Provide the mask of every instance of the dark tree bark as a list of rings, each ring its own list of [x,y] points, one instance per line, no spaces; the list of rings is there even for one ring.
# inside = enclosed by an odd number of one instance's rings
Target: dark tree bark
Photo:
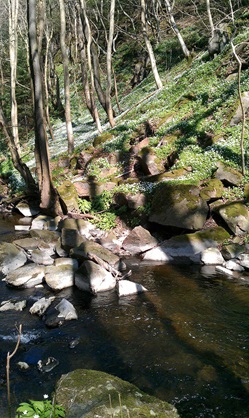
[[[27,0],[28,38],[29,36],[29,48],[30,66],[33,90],[34,94],[34,114],[35,136],[35,147],[36,167],[37,171],[40,196],[40,207],[44,212],[53,216],[61,213],[61,209],[58,195],[52,183],[49,162],[48,147],[45,127],[44,104],[43,96],[42,75],[40,64],[40,59],[38,51],[37,38],[36,13],[36,0]]]

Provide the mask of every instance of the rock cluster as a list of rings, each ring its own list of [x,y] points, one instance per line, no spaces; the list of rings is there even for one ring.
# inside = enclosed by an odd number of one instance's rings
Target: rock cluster
[[[0,243],[0,264],[6,285],[13,288],[37,288],[42,287],[53,294],[47,297],[43,296],[38,298],[29,309],[29,312],[43,318],[48,327],[60,326],[66,320],[78,319],[77,312],[71,303],[65,299],[60,299],[58,292],[66,288],[74,286],[81,290],[95,295],[99,292],[116,289],[119,297],[147,291],[142,285],[126,280],[132,272],[122,272],[127,268],[121,257],[122,252],[126,254],[125,247],[129,247],[129,239],[122,249],[122,241],[118,242],[117,237],[113,236],[113,242],[109,241],[107,246],[108,238],[103,241],[105,245],[100,245],[104,232],[96,229],[90,222],[80,219],[53,219],[39,214],[32,221],[29,231],[26,231],[25,236],[10,243]],[[155,245],[157,241],[144,229],[139,227],[131,232],[133,239],[137,232],[141,241],[136,248],[131,246],[131,253],[138,253]],[[4,311],[8,309],[23,310],[27,305],[26,301],[10,300],[1,302],[0,311]],[[112,247],[116,252],[112,251],[106,247]],[[143,243],[143,236],[146,237]]]

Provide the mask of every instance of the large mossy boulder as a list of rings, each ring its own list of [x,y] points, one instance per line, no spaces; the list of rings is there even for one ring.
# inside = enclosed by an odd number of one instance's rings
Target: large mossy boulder
[[[82,369],[78,369],[61,377],[57,385],[55,398],[58,404],[62,405],[65,409],[67,418],[94,418],[99,417],[104,418],[128,416],[133,417],[140,417],[175,418],[179,417],[176,408],[168,403],[148,395],[141,391],[135,386],[119,378],[100,371]]]
[[[226,223],[232,232],[236,235],[242,235],[246,234],[249,230],[249,210],[247,206],[241,202],[229,202],[215,209]]]
[[[157,189],[153,197],[152,203],[151,214],[148,221],[162,225],[176,227],[191,230],[198,230],[202,228],[207,218],[208,212],[208,204],[200,197],[200,190],[198,186],[187,184],[173,184],[161,183]]]

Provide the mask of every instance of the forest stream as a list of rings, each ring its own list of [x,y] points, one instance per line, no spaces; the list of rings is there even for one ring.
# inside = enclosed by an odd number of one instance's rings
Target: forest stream
[[[9,311],[0,313],[1,328],[0,333],[0,353],[1,359],[0,382],[1,400],[0,417],[7,417],[6,372],[6,354],[14,349],[17,335],[16,324],[22,324],[23,332],[20,346],[17,353],[11,360],[10,379],[13,410],[22,401],[43,399],[44,394],[52,394],[56,382],[61,375],[78,368],[101,370],[131,382],[146,392],[174,404],[177,408],[181,417],[204,417],[245,418],[249,416],[249,284],[225,277],[211,268],[199,266],[144,264],[135,258],[126,262],[132,270],[132,280],[140,283],[148,289],[147,293],[131,297],[118,298],[115,291],[108,291],[93,297],[75,288],[65,289],[55,296],[67,298],[76,308],[79,318],[75,321],[69,321],[59,328],[48,329],[40,318],[30,315],[28,307],[21,312]],[[10,289],[1,281],[1,301],[11,298],[30,299],[48,294],[47,289]],[[0,241],[10,240],[14,232],[14,219],[9,217],[0,219]],[[41,373],[37,367],[37,361],[52,356],[60,362],[51,372]],[[27,362],[31,367],[25,371],[21,370],[16,366],[19,361]],[[70,349],[70,343],[76,340],[79,343]]]

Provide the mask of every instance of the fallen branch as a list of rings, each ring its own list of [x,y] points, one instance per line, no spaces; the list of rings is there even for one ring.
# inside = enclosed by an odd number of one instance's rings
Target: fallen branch
[[[10,389],[10,378],[9,374],[10,368],[10,360],[16,353],[18,349],[20,343],[22,331],[22,326],[20,323],[18,330],[18,335],[17,342],[15,348],[11,354],[9,352],[7,353],[6,366],[6,372],[7,390],[7,397],[8,403],[9,417],[11,417],[11,408]]]
[[[121,280],[130,276],[132,272],[131,271],[131,270],[124,275],[122,277],[122,273],[113,267],[107,262],[106,262],[96,255],[92,253],[87,253],[87,257],[92,261],[93,261],[102,267],[106,270],[110,272],[117,280]]]

